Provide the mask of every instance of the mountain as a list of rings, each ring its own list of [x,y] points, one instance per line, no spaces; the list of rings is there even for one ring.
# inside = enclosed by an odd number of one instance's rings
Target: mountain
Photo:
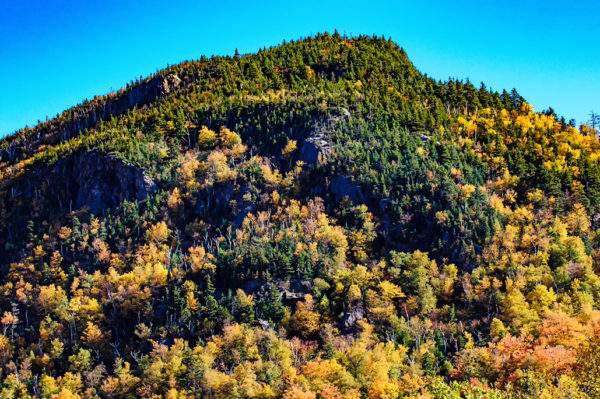
[[[323,34],[245,55],[206,58],[171,66],[114,93],[88,100],[35,127],[22,129],[0,141],[0,397],[75,398],[184,397],[231,398],[479,398],[600,397],[600,143],[589,126],[574,127],[550,111],[536,112],[516,91],[499,93],[458,80],[436,81],[420,73],[397,43],[378,37],[345,37]]]

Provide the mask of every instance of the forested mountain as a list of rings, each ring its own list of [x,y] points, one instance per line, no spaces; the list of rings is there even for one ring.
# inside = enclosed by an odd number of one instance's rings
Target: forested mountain
[[[111,94],[86,101],[37,126],[20,130],[0,141],[0,398],[190,398],[600,398],[600,143],[588,125],[577,128],[549,111],[538,113],[515,91],[499,93],[458,80],[436,81],[418,72],[399,45],[380,37],[346,37],[322,34],[243,56],[206,58],[171,66]]]

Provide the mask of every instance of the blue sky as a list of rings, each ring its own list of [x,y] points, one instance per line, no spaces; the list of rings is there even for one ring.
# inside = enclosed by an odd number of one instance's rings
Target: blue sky
[[[600,4],[594,1],[413,1],[353,2],[300,1],[288,5],[279,1],[182,1],[178,2],[19,0],[0,1],[0,136],[55,115],[86,98],[116,90],[135,78],[187,59],[197,59],[202,55],[244,53],[320,32],[337,30],[341,33],[386,35],[401,45],[419,70],[437,79],[468,78],[477,85],[482,81],[495,90],[516,88],[538,111],[552,106],[558,114],[581,122],[588,119],[590,110],[600,110]]]

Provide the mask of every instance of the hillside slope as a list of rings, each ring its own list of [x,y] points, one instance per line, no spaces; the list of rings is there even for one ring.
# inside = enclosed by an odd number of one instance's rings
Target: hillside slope
[[[600,144],[592,128],[570,126],[551,111],[536,113],[515,90],[500,94],[459,81],[437,82],[420,73],[397,44],[382,38],[320,35],[242,56],[204,58],[170,67],[114,93],[85,102],[40,125],[19,131],[0,141],[0,357],[0,397],[284,397],[288,398],[505,397],[597,397],[600,393],[600,279],[599,274]]]

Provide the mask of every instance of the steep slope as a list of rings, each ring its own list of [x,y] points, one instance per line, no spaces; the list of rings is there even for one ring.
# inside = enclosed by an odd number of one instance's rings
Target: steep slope
[[[598,274],[600,182],[600,144],[589,127],[574,128],[550,112],[536,113],[516,92],[500,94],[459,81],[437,82],[419,73],[396,43],[376,37],[348,38],[325,34],[242,56],[206,58],[173,66],[110,95],[82,103],[47,122],[18,132],[0,141],[0,287],[2,378],[0,397],[67,395],[121,397],[160,395],[222,397],[390,397],[428,395],[441,398],[467,390],[484,395],[556,396],[565,392],[595,397],[597,372],[584,358],[600,359],[600,281]]]

